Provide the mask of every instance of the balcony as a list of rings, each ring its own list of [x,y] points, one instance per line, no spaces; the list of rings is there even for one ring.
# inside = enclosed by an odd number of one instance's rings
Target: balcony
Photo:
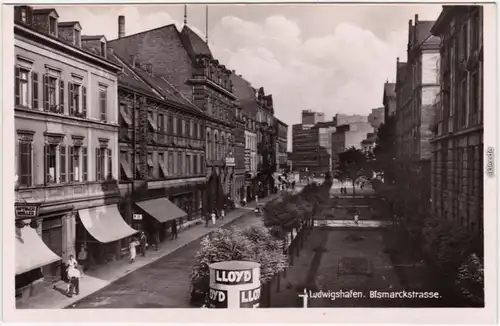
[[[32,187],[16,189],[15,196],[16,201],[27,202],[40,202],[44,203],[59,202],[67,203],[75,201],[87,200],[89,198],[115,197],[120,195],[120,192],[117,181],[113,181],[112,183],[106,182],[92,182],[68,184],[48,185],[50,186],[41,185]]]

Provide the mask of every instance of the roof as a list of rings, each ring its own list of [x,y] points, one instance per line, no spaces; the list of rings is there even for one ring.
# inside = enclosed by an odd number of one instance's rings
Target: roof
[[[83,40],[95,40],[102,39],[102,38],[106,39],[104,35],[82,35],[81,38]]]
[[[36,15],[49,14],[53,12],[55,12],[56,16],[59,17],[58,13],[57,12],[54,8],[47,8],[45,9],[37,9],[33,10],[33,14]]]
[[[256,101],[256,95],[255,90],[247,80],[240,76],[235,74],[236,73],[231,73],[230,79],[233,84],[233,93],[238,99],[238,105],[242,108],[243,112],[253,117],[257,116],[257,109],[258,105]]]
[[[74,26],[78,24],[80,27],[81,29],[81,26],[79,22],[77,21],[69,21],[67,22],[58,22],[58,27],[70,27]]]
[[[439,16],[431,28],[430,33],[436,36],[440,36],[444,29],[446,27],[450,28],[449,24],[450,20],[454,18],[458,14],[461,12],[466,12],[469,8],[479,7],[477,6],[471,6],[443,5],[442,8],[443,8]]]
[[[421,45],[423,44],[433,36],[430,32],[435,22],[433,21],[418,21],[418,23],[416,26],[416,36],[417,44],[415,45]]]
[[[384,85],[384,93],[383,98],[385,99],[386,97],[391,98],[395,98],[396,96],[396,90],[395,92],[396,84],[394,83],[387,83],[387,81]],[[377,109],[372,109],[375,110]]]
[[[212,57],[212,54],[208,45],[205,41],[188,26],[185,24],[180,34],[184,45],[187,51],[192,55],[198,55],[203,54]]]
[[[113,51],[107,56],[116,63],[121,65],[123,68],[123,73],[118,76],[119,83],[123,85],[140,91],[150,96],[161,100],[165,100],[176,103],[183,106],[183,108],[192,112],[201,113],[200,109],[183,97],[174,87],[161,77],[150,75],[149,73],[138,67],[134,68]]]

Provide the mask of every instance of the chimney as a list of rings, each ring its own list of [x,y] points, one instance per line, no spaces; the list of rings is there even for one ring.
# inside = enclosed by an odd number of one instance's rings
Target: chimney
[[[418,21],[418,17],[419,19],[418,14],[415,14],[415,19],[414,17],[415,21],[415,25],[417,25],[419,20]]]
[[[125,16],[121,15],[118,18],[118,38],[123,38],[125,35]]]

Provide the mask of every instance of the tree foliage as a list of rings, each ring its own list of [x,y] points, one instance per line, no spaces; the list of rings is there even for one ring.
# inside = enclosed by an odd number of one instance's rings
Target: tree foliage
[[[237,230],[233,228],[227,229],[217,229],[210,235],[203,238],[200,247],[195,256],[196,262],[192,270],[191,277],[192,282],[196,283],[202,280],[207,280],[209,273],[209,265],[213,263],[232,260],[253,261],[261,264],[261,282],[265,283],[271,280],[273,276],[284,270],[287,266],[287,256],[283,254],[280,242],[271,236],[270,232],[265,227],[252,227],[242,230]]]
[[[394,173],[396,153],[396,123],[395,116],[391,116],[386,119],[385,123],[380,126],[377,133],[377,137],[374,150],[373,152],[376,158],[373,167],[376,172],[382,172],[387,180],[394,180]]]
[[[455,281],[456,285],[460,288],[461,292],[464,296],[470,300],[475,304],[482,306],[484,305],[484,266],[482,260],[475,254],[471,254],[465,262],[459,267]]]
[[[371,178],[372,174],[372,169],[370,165],[369,156],[361,150],[354,147],[351,147],[342,152],[338,154],[338,158],[337,165],[335,173],[335,177],[340,180],[351,180],[353,187],[353,191],[356,181],[362,177],[367,177]]]

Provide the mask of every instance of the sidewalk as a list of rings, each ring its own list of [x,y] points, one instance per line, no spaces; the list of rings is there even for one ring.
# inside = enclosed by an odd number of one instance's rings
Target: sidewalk
[[[110,262],[93,270],[86,273],[80,280],[80,295],[70,298],[61,292],[66,288],[66,283],[60,281],[54,284],[54,287],[48,287],[40,291],[35,296],[25,299],[16,301],[16,309],[63,309],[105,287],[128,274],[137,270],[177,250],[225,225],[229,224],[238,219],[252,212],[256,206],[255,201],[242,208],[236,209],[228,213],[223,220],[218,220],[216,225],[209,224],[209,228],[205,227],[205,223],[199,224],[179,232],[179,237],[175,240],[168,240],[160,244],[158,251],[148,250],[146,257],[138,255],[136,261],[131,265],[127,259]],[[279,195],[272,195],[263,199],[259,199],[259,204],[263,204],[274,199]]]

